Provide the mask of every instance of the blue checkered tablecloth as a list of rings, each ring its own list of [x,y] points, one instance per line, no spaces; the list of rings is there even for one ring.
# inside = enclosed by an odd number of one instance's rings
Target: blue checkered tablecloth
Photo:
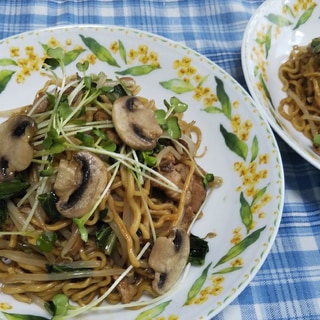
[[[117,25],[136,28],[164,36],[193,48],[219,65],[246,87],[242,71],[240,54],[242,37],[249,18],[263,1],[259,0],[195,0],[191,1],[175,0],[123,0],[119,1],[103,0],[0,0],[0,39],[22,32],[51,26],[73,24],[100,24]],[[283,216],[277,237],[270,253],[261,269],[248,286],[233,302],[214,318],[214,320],[296,319],[320,320],[320,172],[310,165],[278,138],[283,161],[286,181],[285,202]]]

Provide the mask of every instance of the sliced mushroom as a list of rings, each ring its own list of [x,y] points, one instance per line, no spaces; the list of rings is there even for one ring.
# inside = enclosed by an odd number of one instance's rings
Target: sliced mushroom
[[[190,249],[190,241],[187,232],[179,228],[172,228],[168,237],[158,237],[151,251],[148,262],[150,266],[155,272],[155,277],[152,283],[153,289],[159,294],[163,294],[169,290],[177,281],[188,260]]]
[[[105,163],[97,156],[89,152],[82,151],[75,154],[73,159],[60,161],[57,176],[54,186],[54,190],[59,199],[56,205],[58,211],[64,216],[68,218],[80,218],[90,211],[98,200],[106,185],[108,180],[107,175],[107,169]]]
[[[162,130],[160,126],[157,122],[153,111],[145,107],[141,99],[137,97],[127,96],[119,98],[114,102],[112,112],[112,117],[116,131],[119,136],[124,143],[134,149],[139,150],[151,150],[155,148],[158,139],[162,133]]]
[[[19,172],[24,170],[29,167],[30,164],[33,157],[33,147],[29,144],[30,140],[36,133],[37,129],[35,121],[31,118],[25,115],[16,115],[11,117],[0,125],[0,181],[8,180],[13,177],[15,172]]]

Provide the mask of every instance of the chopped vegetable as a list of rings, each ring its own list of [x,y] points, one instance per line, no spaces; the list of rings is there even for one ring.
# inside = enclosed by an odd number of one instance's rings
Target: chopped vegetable
[[[101,227],[97,230],[96,235],[96,242],[98,247],[104,250],[104,251],[106,255],[110,255],[112,252],[116,244],[117,240],[117,239],[116,235],[112,229],[109,225],[105,223],[101,225]]]
[[[51,231],[45,231],[41,233],[41,235],[37,238],[36,243],[37,247],[43,252],[49,252],[52,250],[55,243],[57,239],[57,234]]]
[[[53,299],[45,303],[45,307],[49,313],[53,315],[53,319],[59,319],[59,317],[63,318],[63,316],[67,315],[68,310],[77,308],[69,304],[69,300],[67,296],[63,294],[58,294],[53,297]]]
[[[10,199],[16,196],[23,194],[30,185],[30,183],[26,181],[24,181],[18,177],[16,177],[9,181],[0,182],[0,199]]]
[[[57,204],[58,199],[54,192],[52,192],[48,193],[42,194],[38,196],[38,199],[43,209],[51,222],[55,222],[61,219],[61,215],[58,211],[56,207],[56,202]]]
[[[208,243],[206,240],[202,239],[199,237],[192,234],[190,236],[190,248],[189,259],[188,261],[193,265],[195,265],[200,266],[204,264],[206,255],[209,251],[209,248]]]

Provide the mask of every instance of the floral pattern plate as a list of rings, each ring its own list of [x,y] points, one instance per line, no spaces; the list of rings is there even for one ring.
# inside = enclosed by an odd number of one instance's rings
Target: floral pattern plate
[[[207,152],[199,161],[203,168],[223,178],[223,184],[211,194],[204,208],[204,216],[194,225],[193,233],[203,238],[210,233],[216,236],[208,239],[210,250],[203,266],[190,268],[185,279],[172,294],[136,310],[112,306],[102,313],[93,312],[83,315],[83,319],[94,319],[107,314],[109,319],[134,319],[138,320],[153,319],[210,319],[230,303],[248,284],[257,272],[266,258],[276,236],[282,213],[284,194],[284,181],[282,164],[277,144],[270,128],[245,90],[229,75],[215,64],[189,48],[161,37],[137,30],[110,26],[80,26],[60,27],[25,33],[0,41],[0,108],[13,108],[31,103],[37,90],[43,85],[46,79],[40,71],[47,47],[62,47],[65,51],[65,62],[69,74],[76,72],[76,63],[88,60],[90,73],[104,72],[111,77],[126,75],[134,77],[142,89],[141,95],[155,100],[159,108],[163,104],[163,100],[175,95],[190,106],[185,114],[188,120],[194,119],[203,132],[202,148]],[[0,293],[0,316],[6,313],[38,315],[49,320],[50,315],[36,306],[19,303],[7,296]]]
[[[295,130],[288,121],[281,117],[277,110],[280,101],[285,95],[278,75],[278,71],[281,64],[288,59],[291,50],[294,45],[307,45],[314,38],[320,35],[318,30],[320,11],[320,7],[316,1],[308,0],[268,0],[263,3],[250,20],[247,26],[243,40],[242,49],[242,64],[244,73],[248,88],[253,98],[257,103],[257,107],[269,122],[272,127],[280,136],[290,146],[306,160],[320,170],[320,157],[312,151],[312,142],[301,133]]]

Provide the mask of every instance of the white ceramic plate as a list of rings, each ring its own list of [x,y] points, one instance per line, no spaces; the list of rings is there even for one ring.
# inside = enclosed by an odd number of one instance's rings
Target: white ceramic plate
[[[257,107],[269,122],[274,130],[298,153],[311,164],[320,169],[320,158],[312,150],[312,143],[301,133],[296,131],[289,122],[280,116],[277,110],[280,100],[286,95],[282,90],[282,85],[278,76],[278,71],[281,64],[288,59],[291,50],[294,45],[307,45],[315,37],[319,37],[319,32],[318,28],[319,24],[320,6],[314,1],[278,0],[268,0],[263,3],[250,20],[247,26],[243,40],[242,49],[242,64],[245,77],[249,90],[253,98],[257,103]]]
[[[87,59],[91,62],[89,72],[96,73],[102,70],[113,78],[117,76],[116,72],[128,73],[134,70],[142,74],[133,76],[142,88],[141,96],[154,99],[160,107],[164,100],[176,95],[190,106],[185,115],[188,120],[195,119],[203,132],[202,148],[207,147],[207,155],[199,161],[204,169],[223,178],[223,185],[212,193],[204,209],[204,217],[194,225],[193,233],[203,238],[210,232],[216,233],[216,237],[209,240],[210,251],[203,266],[191,268],[185,281],[170,295],[155,303],[136,310],[120,309],[108,311],[108,319],[149,319],[144,311],[152,309],[147,314],[164,319],[210,319],[230,303],[243,290],[258,271],[265,259],[276,236],[282,213],[284,192],[283,168],[277,145],[269,125],[261,116],[252,100],[236,81],[212,62],[190,49],[164,38],[136,30],[107,26],[70,26],[29,32],[0,41],[0,107],[5,108],[12,108],[31,103],[35,93],[43,84],[46,79],[39,72],[44,55],[43,45],[60,46],[68,52],[79,50],[80,54],[67,67],[68,74],[75,72],[75,63]],[[2,293],[0,297],[0,306],[8,306],[8,312],[49,316],[36,306],[19,303]],[[111,65],[111,59],[102,62],[82,40],[80,35],[94,39],[108,51],[118,66]],[[97,319],[102,313],[83,314],[83,319]]]

